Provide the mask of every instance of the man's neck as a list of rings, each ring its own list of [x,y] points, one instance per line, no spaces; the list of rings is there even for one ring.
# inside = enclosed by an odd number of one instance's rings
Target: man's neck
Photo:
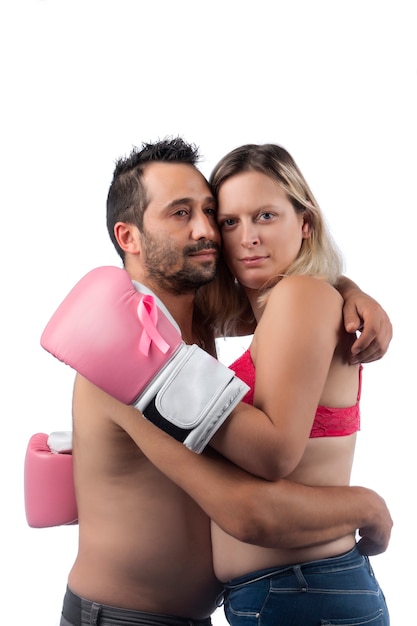
[[[193,336],[193,315],[194,309],[195,293],[191,292],[183,294],[174,293],[164,288],[152,281],[136,272],[127,270],[132,280],[139,282],[149,289],[158,297],[168,310],[180,328],[183,338],[186,343],[192,343],[196,340]]]
[[[151,288],[167,308],[179,326],[184,340],[187,343],[194,343],[193,332],[193,318],[195,294],[191,293],[187,294],[174,294],[163,289]]]

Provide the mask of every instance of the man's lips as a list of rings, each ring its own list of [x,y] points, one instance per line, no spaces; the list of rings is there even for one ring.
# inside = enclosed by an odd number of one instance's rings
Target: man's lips
[[[196,257],[216,257],[217,259],[218,254],[216,249],[204,249],[197,252],[191,253],[190,252],[189,256]]]

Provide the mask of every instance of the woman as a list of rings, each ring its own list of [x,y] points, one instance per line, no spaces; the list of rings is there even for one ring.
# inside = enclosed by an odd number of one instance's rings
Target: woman
[[[361,365],[350,365],[349,356],[353,338],[342,326],[342,299],[334,286],[343,269],[340,255],[331,238],[316,200],[292,157],[281,146],[269,145],[243,145],[222,158],[212,173],[211,183],[218,200],[218,219],[223,241],[223,252],[227,267],[207,295],[213,317],[219,321],[219,331],[227,334],[251,313],[257,322],[250,349],[230,367],[252,387],[245,401],[255,405],[277,422],[277,411],[283,436],[276,453],[281,460],[282,474],[292,481],[310,485],[349,485],[359,421],[359,402],[361,387]],[[212,535],[215,572],[226,586],[225,612],[230,624],[287,624],[354,623],[389,624],[386,604],[367,559],[359,554],[353,534],[309,548],[297,550],[267,549],[239,542],[212,523]],[[311,402],[317,408],[311,419]]]

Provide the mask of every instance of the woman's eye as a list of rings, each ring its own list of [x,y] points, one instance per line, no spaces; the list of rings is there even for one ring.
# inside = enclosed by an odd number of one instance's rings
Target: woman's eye
[[[221,224],[221,227],[230,227],[234,225],[235,224],[235,220],[231,218],[229,218],[224,220],[223,220]]]
[[[259,219],[261,219],[265,221],[267,221],[273,218],[274,216],[274,214],[270,212],[264,212],[260,214]]]

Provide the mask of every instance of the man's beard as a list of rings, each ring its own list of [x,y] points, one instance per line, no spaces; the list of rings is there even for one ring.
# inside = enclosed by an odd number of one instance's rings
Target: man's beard
[[[219,253],[219,246],[215,241],[205,240],[186,247],[182,250],[176,249],[170,240],[161,241],[142,231],[145,265],[149,280],[160,288],[179,295],[194,292],[203,285],[212,281],[216,274],[217,262],[197,263],[189,256],[206,249],[214,249]]]

